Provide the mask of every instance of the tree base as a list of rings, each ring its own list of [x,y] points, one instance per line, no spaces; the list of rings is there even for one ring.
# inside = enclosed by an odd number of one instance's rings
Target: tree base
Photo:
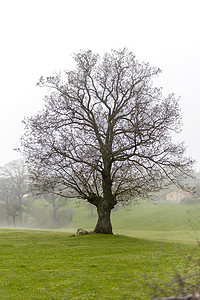
[[[93,233],[102,234],[109,234],[113,235],[113,234],[112,230],[108,232],[109,231],[103,230],[98,230],[94,229]]]
[[[110,213],[102,215],[98,217],[98,220],[95,228],[93,232],[95,233],[102,234],[113,234],[112,229],[112,227],[110,219]]]

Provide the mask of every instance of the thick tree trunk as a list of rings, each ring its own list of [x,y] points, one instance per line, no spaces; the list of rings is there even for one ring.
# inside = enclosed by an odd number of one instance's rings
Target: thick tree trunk
[[[117,204],[116,200],[112,193],[111,167],[110,158],[105,157],[104,160],[104,170],[102,173],[102,183],[103,197],[98,196],[94,194],[92,194],[89,202],[93,204],[97,207],[98,220],[96,226],[94,230],[95,233],[108,234],[112,234],[112,228],[111,221],[110,217],[112,208]]]
[[[111,208],[109,206],[101,205],[97,208],[98,220],[96,226],[94,230],[95,233],[108,234],[112,234],[112,228],[110,216],[111,214]]]

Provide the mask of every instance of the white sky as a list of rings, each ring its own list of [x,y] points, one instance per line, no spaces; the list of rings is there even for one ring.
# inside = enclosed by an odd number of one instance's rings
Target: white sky
[[[181,96],[180,103],[184,122],[183,131],[176,140],[184,140],[188,148],[187,153],[198,161],[197,169],[200,170],[200,81],[199,75],[200,65],[200,0],[194,0],[72,0],[0,0],[0,7],[0,107],[0,166],[21,156],[12,149],[18,147],[20,137],[23,133],[23,127],[21,123],[24,116],[29,116],[34,114],[43,107],[43,98],[45,91],[35,85],[42,75],[51,75],[54,70],[66,69],[70,68],[72,61],[71,54],[82,49],[91,49],[97,52],[102,53],[111,49],[127,47],[134,52],[139,60],[149,61],[151,66],[160,67],[163,71],[157,84],[163,86],[165,94],[175,92],[176,96]]]

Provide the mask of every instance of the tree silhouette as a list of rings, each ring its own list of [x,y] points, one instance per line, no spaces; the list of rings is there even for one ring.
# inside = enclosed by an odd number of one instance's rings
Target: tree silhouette
[[[8,217],[12,215],[13,221],[13,225],[15,225],[15,220],[17,215],[19,218],[19,226],[22,226],[23,220],[23,197],[28,191],[28,178],[27,169],[25,164],[23,160],[15,160],[10,162],[3,167],[0,168],[0,201],[6,213],[8,223]]]
[[[190,173],[193,160],[184,157],[185,148],[183,144],[174,144],[171,139],[171,132],[179,132],[181,125],[181,119],[178,101],[173,94],[163,98],[160,88],[153,87],[152,78],[160,73],[159,69],[150,67],[148,63],[141,63],[137,61],[133,53],[124,48],[123,50],[114,50],[110,53],[105,53],[102,58],[88,50],[74,55],[76,69],[72,71],[67,71],[45,78],[41,77],[38,85],[50,89],[45,99],[45,107],[43,111],[34,116],[24,120],[25,132],[21,140],[23,153],[26,159],[33,183],[38,190],[62,189],[62,193],[68,197],[81,198],[96,206],[98,215],[98,220],[94,232],[99,233],[113,233],[110,218],[111,209],[120,201],[128,201],[136,197],[146,195],[153,191],[157,191],[170,183],[180,186],[180,181]]]

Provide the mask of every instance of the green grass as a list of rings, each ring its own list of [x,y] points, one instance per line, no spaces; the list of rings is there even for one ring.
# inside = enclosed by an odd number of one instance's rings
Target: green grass
[[[113,229],[115,234],[123,234],[129,236],[117,235],[97,235],[93,234],[84,236],[72,237],[69,233],[54,231],[14,230],[0,230],[0,299],[75,299],[125,299],[146,300],[151,299],[151,291],[148,287],[146,278],[150,278],[151,283],[154,277],[157,283],[160,280],[165,282],[169,280],[177,268],[182,271],[188,268],[187,263],[189,255],[197,259],[200,253],[200,248],[194,250],[199,231],[199,225],[200,205],[162,204],[156,205],[144,204],[112,212]],[[88,217],[89,209],[85,206],[83,210],[80,206],[74,220],[65,230],[76,232],[77,228],[93,229],[96,222],[96,217]]]
[[[148,276],[165,280],[171,276],[175,268],[184,269],[186,258],[193,253],[193,246],[171,243],[151,241],[122,236],[98,235],[93,234],[84,236],[72,237],[69,234],[62,232],[20,230],[0,230],[0,298],[3,299],[143,299],[150,299],[149,290],[146,285],[145,276]],[[199,251],[198,249],[195,255],[198,255]]]
[[[151,204],[143,204],[139,205],[134,205],[125,209],[121,209],[112,213],[112,221],[114,234],[123,234],[135,237],[157,240],[170,240],[181,242],[188,242],[186,243],[195,242],[199,239],[200,225],[199,221],[200,217],[200,205],[167,204],[159,204],[155,205]],[[93,229],[96,223],[97,218],[96,216],[91,218],[81,219],[70,224],[67,230],[74,231],[78,228],[89,230]]]

